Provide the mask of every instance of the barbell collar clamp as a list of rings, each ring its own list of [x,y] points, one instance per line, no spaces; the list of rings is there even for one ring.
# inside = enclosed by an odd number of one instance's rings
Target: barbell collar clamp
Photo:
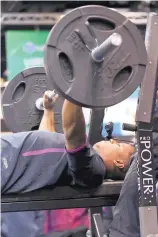
[[[100,46],[98,46],[92,50],[91,54],[92,58],[95,62],[101,62],[103,61],[105,56],[109,54],[108,53],[112,52],[118,48],[122,43],[123,39],[122,41],[122,37],[121,35],[117,33],[114,33],[106,39]]]

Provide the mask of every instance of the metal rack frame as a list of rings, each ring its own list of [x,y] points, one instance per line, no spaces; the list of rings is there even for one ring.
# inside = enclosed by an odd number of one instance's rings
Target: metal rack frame
[[[1,18],[1,23],[2,27],[4,25],[53,25],[57,23],[57,21],[61,19],[65,14],[65,12],[57,13],[53,12],[55,13],[2,13]],[[119,11],[119,12],[133,22],[134,24],[139,25],[146,25],[147,23],[147,19],[149,14],[145,12],[129,12]]]

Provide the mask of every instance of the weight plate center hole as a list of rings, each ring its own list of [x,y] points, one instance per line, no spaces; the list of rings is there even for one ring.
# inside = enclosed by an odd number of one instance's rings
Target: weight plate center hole
[[[107,19],[99,17],[89,17],[87,20],[91,26],[99,30],[104,31],[110,31],[115,29],[116,28],[115,24]]]
[[[12,99],[15,103],[20,101],[24,95],[25,89],[26,89],[26,85],[25,82],[20,82],[16,88],[15,89],[12,96]]]
[[[71,62],[67,55],[63,52],[62,52],[60,53],[59,54],[59,61],[62,75],[65,81],[69,82],[69,83],[73,82],[74,79],[72,63]]]
[[[115,91],[115,92],[119,91],[124,88],[125,84],[126,85],[130,79],[132,72],[132,67],[130,66],[126,66],[126,67],[119,71],[116,75],[113,81],[112,86],[113,91]]]

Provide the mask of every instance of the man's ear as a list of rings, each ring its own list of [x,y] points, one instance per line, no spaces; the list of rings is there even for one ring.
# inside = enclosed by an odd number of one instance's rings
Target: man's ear
[[[113,169],[109,170],[107,170],[107,178],[109,179],[118,180],[122,180],[124,179],[127,172],[129,168],[129,164],[128,166],[123,160],[117,160],[119,159],[113,161]]]

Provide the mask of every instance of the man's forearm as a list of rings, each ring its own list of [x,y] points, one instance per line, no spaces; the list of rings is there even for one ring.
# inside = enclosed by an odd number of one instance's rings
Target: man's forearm
[[[62,114],[62,122],[65,138],[65,144],[67,149],[69,150],[73,150],[80,147],[81,146],[85,143],[86,136],[85,121],[82,109],[82,107],[75,105],[70,102],[66,100],[65,100],[63,105]]]
[[[45,130],[51,132],[55,132],[54,123],[54,112],[51,110],[44,110],[44,112],[39,128],[39,130]]]

